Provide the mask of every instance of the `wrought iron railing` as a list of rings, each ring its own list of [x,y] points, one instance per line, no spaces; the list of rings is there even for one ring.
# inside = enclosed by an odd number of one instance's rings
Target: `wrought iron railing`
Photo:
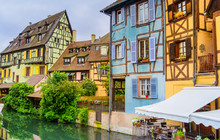
[[[214,71],[214,65],[213,61],[214,63],[213,54],[207,54],[209,55],[199,56],[198,55],[199,65],[199,73],[203,73],[212,72]]]

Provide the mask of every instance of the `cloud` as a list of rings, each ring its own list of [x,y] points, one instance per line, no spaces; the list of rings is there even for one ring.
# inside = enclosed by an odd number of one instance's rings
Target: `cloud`
[[[96,34],[97,37],[102,36],[109,32],[109,17],[99,12],[103,8],[115,1],[116,0],[61,0],[63,1],[57,0],[20,0],[15,2],[14,0],[8,0],[6,1],[2,1],[0,7],[0,42],[1,40],[0,47],[0,52],[6,48],[10,41],[17,37],[19,33],[23,31],[26,26],[31,22],[34,23],[46,18],[48,15],[52,15],[64,10],[66,10],[70,20],[72,28],[77,30],[77,41],[83,40],[87,40],[91,38],[91,34]]]

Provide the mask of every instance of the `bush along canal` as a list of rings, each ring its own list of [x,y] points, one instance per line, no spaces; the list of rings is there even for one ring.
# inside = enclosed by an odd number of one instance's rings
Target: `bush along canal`
[[[3,113],[4,118],[3,121],[3,125],[2,129],[1,134],[1,138],[7,139],[28,140],[82,140],[109,140],[107,139],[116,140],[114,139],[121,140],[131,140],[132,136],[122,134],[113,132],[109,133],[105,130],[97,129],[98,128],[87,127],[77,124],[65,124],[54,122],[43,121],[38,119],[35,115],[26,114],[22,114],[6,108]]]

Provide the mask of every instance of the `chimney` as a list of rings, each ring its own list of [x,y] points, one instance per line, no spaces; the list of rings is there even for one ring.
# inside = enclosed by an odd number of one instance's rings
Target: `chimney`
[[[76,42],[76,30],[73,30],[72,33],[72,42]]]
[[[29,22],[29,25],[32,25],[32,22]]]
[[[93,34],[91,36],[91,42],[94,43],[96,36],[97,35]]]

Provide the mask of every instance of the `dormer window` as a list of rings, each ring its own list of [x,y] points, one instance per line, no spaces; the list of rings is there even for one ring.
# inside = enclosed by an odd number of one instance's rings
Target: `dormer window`
[[[64,65],[69,65],[70,63],[70,58],[64,58]]]
[[[27,31],[27,36],[31,35],[30,34],[30,31]]]
[[[46,24],[45,26],[47,31],[49,28],[49,24]]]
[[[85,58],[84,57],[81,57],[77,58],[77,63],[80,64],[84,64],[85,62]]]
[[[102,46],[101,49],[101,56],[106,57],[107,55],[107,46]]]
[[[82,49],[82,52],[85,52],[86,50],[86,48],[84,46]]]
[[[77,54],[80,50],[78,47],[76,50],[76,52]]]
[[[40,35],[42,34],[38,35],[38,41],[41,41],[42,39],[42,35]]]
[[[72,54],[73,53],[73,49],[69,49],[69,54]]]
[[[38,27],[38,32],[41,32],[42,31],[42,27]]]
[[[26,39],[26,44],[29,44],[31,42],[31,38],[29,37],[27,38]]]

